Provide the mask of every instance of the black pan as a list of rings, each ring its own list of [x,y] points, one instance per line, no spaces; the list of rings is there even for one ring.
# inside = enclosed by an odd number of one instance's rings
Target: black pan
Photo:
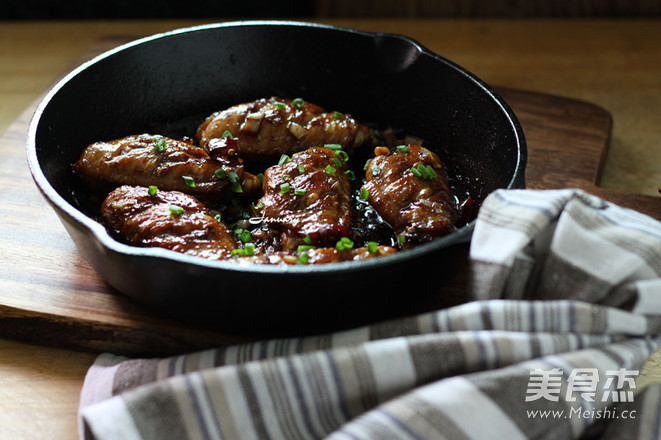
[[[312,266],[239,266],[230,262],[208,261],[161,249],[130,247],[113,239],[82,203],[83,189],[70,168],[89,143],[146,132],[174,136],[191,135],[206,115],[235,104],[268,96],[300,97],[328,108],[351,113],[357,120],[398,128],[421,139],[444,160],[457,195],[471,195],[478,203],[496,188],[523,188],[526,148],[522,129],[510,108],[490,87],[462,68],[408,38],[397,35],[370,33],[316,24],[288,22],[233,22],[183,29],[138,40],[105,53],[75,70],[58,83],[41,102],[30,124],[27,144],[29,165],[36,184],[57,213],[82,254],[111,286],[140,302],[184,320],[233,331],[269,330],[279,334],[301,333],[358,324],[394,313],[436,291],[451,277],[460,258],[455,249],[471,240],[472,222],[451,235],[397,255],[364,261]]]

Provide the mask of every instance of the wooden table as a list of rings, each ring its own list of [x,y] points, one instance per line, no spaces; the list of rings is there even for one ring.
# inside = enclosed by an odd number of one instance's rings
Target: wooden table
[[[500,20],[334,20],[327,23],[372,31],[393,32],[411,36],[432,50],[462,65],[492,85],[544,92],[588,101],[609,110],[614,122],[609,152],[606,159],[601,186],[631,193],[655,195],[661,182],[661,21]],[[0,339],[0,438],[21,439],[25,438],[70,439],[76,437],[76,413],[82,380],[95,354],[31,345]],[[55,79],[69,68],[97,39],[110,35],[144,35],[201,23],[190,21],[143,21],[139,22],[78,22],[0,23],[0,132],[6,129]],[[661,381],[661,357],[659,353],[647,363],[642,381]],[[0,235],[4,229],[0,220]]]

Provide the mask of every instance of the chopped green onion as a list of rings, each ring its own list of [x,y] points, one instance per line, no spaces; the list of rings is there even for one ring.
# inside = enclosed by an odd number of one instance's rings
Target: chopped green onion
[[[222,179],[227,177],[227,174],[224,169],[220,168],[215,171],[215,175],[218,179]]]
[[[241,180],[240,179],[237,173],[233,171],[232,171],[228,173],[227,172],[227,176],[232,183],[237,183]]]
[[[178,215],[182,214],[184,212],[184,208],[177,205],[171,204],[169,207],[169,211],[173,214]]]
[[[367,243],[367,246],[369,253],[376,253],[378,249],[378,243],[373,241],[371,241]]]
[[[253,243],[246,243],[244,248],[245,254],[246,256],[250,256],[254,255],[255,248],[255,244]]]
[[[159,137],[159,138],[154,140],[152,143],[154,145],[154,149],[158,152],[160,153],[164,151],[166,147],[167,146],[166,141],[163,137]]]
[[[436,175],[436,174],[431,166],[427,166],[426,165],[425,170],[427,177],[429,180],[437,176]]]
[[[280,110],[285,109],[287,107],[285,103],[275,103],[276,108]]]
[[[283,194],[288,193],[290,189],[290,184],[287,182],[280,185],[280,192]]]
[[[297,252],[306,252],[312,249],[315,249],[315,246],[309,245],[299,245],[297,248]]]
[[[342,145],[338,144],[324,144],[323,147],[326,148],[333,150],[340,150],[342,149]]]
[[[346,162],[349,160],[349,156],[348,155],[345,151],[341,150],[339,150],[334,153],[339,156]]]
[[[363,170],[367,170],[368,167],[371,160],[372,159],[368,159],[365,164],[363,168]]]
[[[294,190],[294,194],[300,196],[302,196],[306,194],[306,190],[301,188],[295,188]]]
[[[259,178],[260,183],[262,183],[263,185],[264,175],[263,173],[259,173],[257,176],[258,180]]]
[[[309,255],[306,253],[302,253],[298,258],[297,264],[307,264],[309,260]]]
[[[333,166],[329,165],[328,164],[325,168],[325,172],[330,175],[334,175],[335,174],[337,170]]]
[[[336,111],[334,111],[332,115],[334,116],[332,117],[338,118],[338,119],[343,117],[344,116],[343,113]]]
[[[290,175],[288,174],[283,174],[281,177],[282,180],[286,182],[287,181],[290,179]]]
[[[265,206],[262,200],[259,200],[256,205],[253,202],[252,206],[256,209],[261,209]]]
[[[370,168],[370,170],[372,175],[374,176],[378,176],[381,172],[382,171],[380,167],[376,165],[375,165]]]
[[[299,164],[298,166],[298,170],[299,174],[304,174],[305,172],[305,166],[303,164]]]
[[[346,170],[345,173],[350,181],[354,181],[356,178],[355,173],[351,170]]]
[[[366,200],[365,201],[369,199],[369,194],[370,196],[369,190],[368,190],[365,188],[361,188],[359,196],[362,200]]]
[[[416,176],[428,180],[430,180],[438,176],[432,166],[426,166],[423,164],[418,164],[418,167],[413,167],[409,170]]]
[[[245,229],[243,230],[242,230],[239,236],[240,239],[243,243],[247,243],[252,241],[252,235],[250,231]]]
[[[303,238],[303,242],[309,245],[312,243],[312,240],[310,236],[306,234]]]
[[[196,184],[192,176],[182,176],[183,179],[187,187],[191,188],[195,188],[196,186]]]
[[[231,256],[239,255],[240,256],[250,256],[254,255],[255,247],[256,246],[252,243],[247,243],[244,248],[240,248],[234,249],[231,252]]]
[[[284,154],[282,154],[279,160],[278,165],[283,165],[289,162],[290,161],[290,157],[288,155]]]
[[[352,240],[347,237],[342,237],[336,244],[336,248],[338,251],[349,250],[347,249],[352,249],[354,244]]]
[[[158,186],[152,185],[148,187],[148,193],[150,196],[154,196],[157,192],[158,188],[156,187]]]
[[[398,235],[397,238],[398,242],[400,245],[405,243],[406,241],[406,236],[404,235]]]
[[[229,130],[225,130],[222,134],[221,137],[223,138],[227,138],[234,139],[234,137],[230,131]]]
[[[399,152],[405,153],[409,153],[409,147],[405,145],[400,145],[396,147]]]
[[[301,98],[296,98],[292,100],[292,104],[297,108],[302,108],[305,103],[305,101]]]
[[[219,213],[214,216],[214,218],[219,222],[223,221],[222,220],[222,215]]]
[[[332,162],[334,163],[337,168],[341,168],[342,166],[342,162],[336,157],[334,158],[332,158]]]
[[[418,167],[418,169],[421,173],[423,178],[428,180],[432,178],[431,174],[430,176],[429,168],[422,164],[421,163]]]
[[[240,178],[236,172],[232,171],[226,174],[232,184],[231,190],[235,193],[243,193],[243,190],[241,185]]]

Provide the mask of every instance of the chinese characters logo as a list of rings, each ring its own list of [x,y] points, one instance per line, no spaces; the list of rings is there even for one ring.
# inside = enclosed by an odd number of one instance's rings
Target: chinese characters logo
[[[527,391],[526,402],[544,399],[556,402],[560,399],[562,385],[563,373],[561,369],[555,368],[548,370],[538,368],[531,371]],[[617,370],[609,370],[605,372],[606,379],[602,388],[603,392],[601,402],[633,402],[633,390],[636,386],[634,378],[639,374],[639,370],[628,370],[621,368]],[[578,394],[585,401],[594,402],[599,386],[599,370],[595,368],[574,368],[568,377],[566,383],[565,400],[569,402],[575,402]]]

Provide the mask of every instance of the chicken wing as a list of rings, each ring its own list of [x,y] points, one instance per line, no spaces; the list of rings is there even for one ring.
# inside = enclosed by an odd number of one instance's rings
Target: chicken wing
[[[254,176],[244,171],[241,159],[238,155],[238,149],[227,139],[220,139],[211,143],[211,148],[207,151],[190,143],[156,135],[143,134],[130,136],[107,142],[97,142],[88,146],[74,165],[74,170],[90,185],[96,187],[115,187],[121,185],[157,186],[161,189],[179,191],[206,198],[223,199],[229,193],[249,193],[259,188],[259,180]]]
[[[231,231],[214,217],[204,205],[192,196],[176,191],[150,190],[144,187],[124,185],[112,191],[103,202],[101,212],[104,223],[113,233],[119,235],[130,244],[145,247],[159,247],[194,256],[217,260],[229,257],[233,249],[237,249],[237,244]]]
[[[437,237],[445,235],[455,230],[454,224],[457,218],[456,208],[443,166],[438,156],[425,148],[414,144],[399,146],[391,151],[384,147],[377,147],[374,152],[378,155],[370,160],[366,168],[366,181],[361,190],[361,197],[365,198],[393,229],[402,247],[407,247],[411,244],[430,241]]]
[[[240,155],[247,160],[266,160],[276,158],[283,154],[291,154],[296,151],[326,144],[337,144],[347,151],[363,144],[370,136],[369,128],[357,123],[350,115],[337,112],[327,112],[321,107],[304,101],[300,99],[290,100],[273,97],[268,99],[263,99],[237,105],[210,115],[199,127],[196,135],[201,145],[206,146],[212,139],[221,137],[227,132],[238,138]]]
[[[281,249],[285,251],[294,251],[302,243],[320,246],[334,246],[338,239],[349,234],[351,223],[351,199],[349,179],[347,175],[346,155],[339,151],[321,147],[309,149],[295,154],[289,160],[285,159],[278,165],[273,166],[266,170],[263,181],[264,196],[258,201],[259,214],[270,227],[280,232]]]

